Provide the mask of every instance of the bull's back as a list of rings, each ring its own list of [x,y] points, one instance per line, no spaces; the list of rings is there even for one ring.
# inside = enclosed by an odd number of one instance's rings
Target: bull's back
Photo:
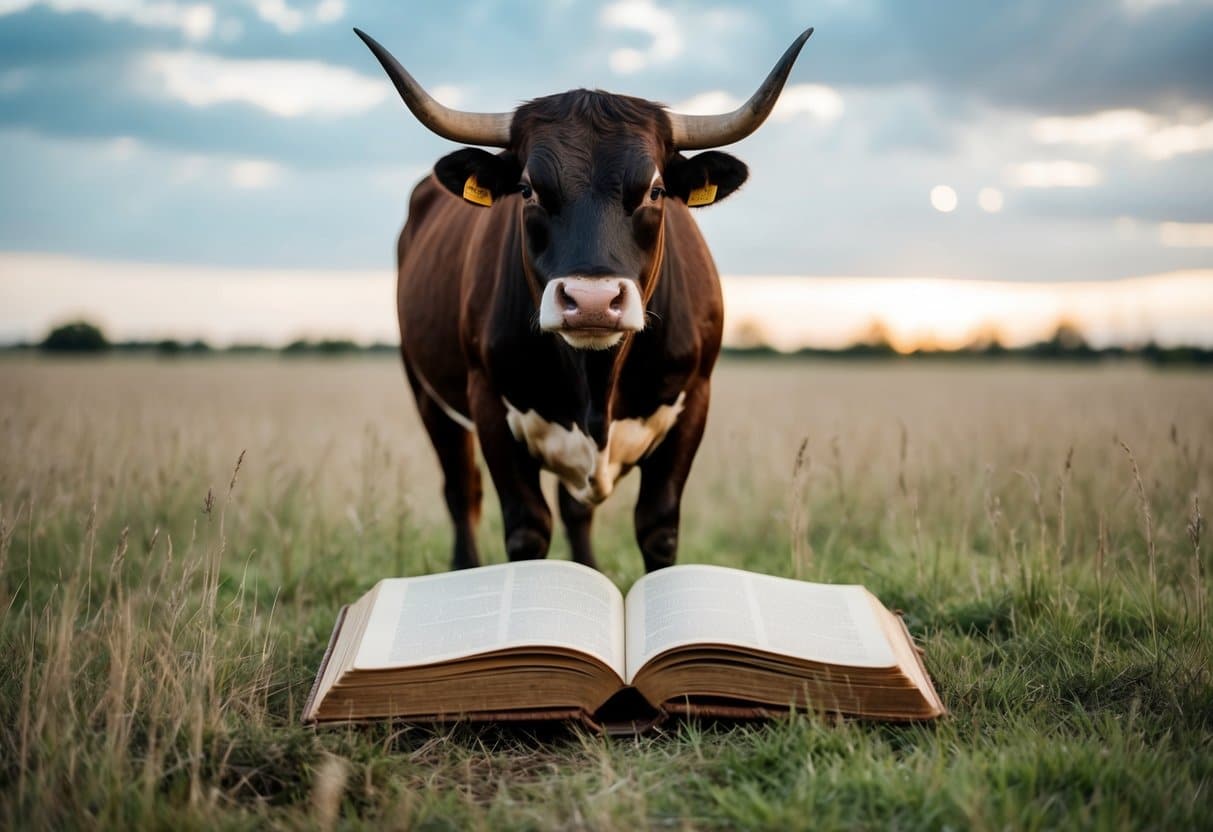
[[[415,187],[410,200],[408,216],[398,241],[397,309],[404,360],[444,402],[464,414],[468,412],[466,400],[466,372],[460,340],[460,320],[463,292],[462,279],[469,235],[477,221],[478,209],[454,197],[430,176]]]

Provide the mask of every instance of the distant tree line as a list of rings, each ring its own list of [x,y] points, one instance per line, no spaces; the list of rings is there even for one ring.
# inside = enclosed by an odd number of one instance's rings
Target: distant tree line
[[[962,358],[992,360],[1013,358],[1035,360],[1095,361],[1106,359],[1138,358],[1159,365],[1213,365],[1213,349],[1199,346],[1162,346],[1152,341],[1140,346],[1093,347],[1074,324],[1061,322],[1048,339],[1015,348],[1004,346],[996,335],[984,334],[960,349],[921,348],[909,353],[900,353],[891,345],[886,329],[877,321],[859,341],[842,348],[805,348],[792,352],[782,352],[769,345],[755,326],[741,326],[742,346],[725,346],[722,353],[727,357],[742,359],[772,359],[829,358],[852,359],[891,358],[907,359]],[[258,343],[235,343],[219,349],[202,340],[136,340],[111,342],[97,325],[81,319],[55,327],[37,344],[17,343],[1,348],[8,351],[35,350],[53,354],[150,354],[167,357],[184,356],[273,354],[287,356],[342,356],[362,354],[394,354],[398,352],[397,344],[381,342],[363,345],[349,339],[297,339],[280,348]]]
[[[753,339],[741,346],[724,346],[722,354],[735,358],[777,358],[782,359],[813,358],[879,358],[922,359],[955,358],[989,360],[1012,359],[1078,361],[1136,358],[1160,365],[1200,365],[1213,366],[1213,349],[1199,346],[1163,346],[1151,341],[1139,346],[1121,345],[1094,347],[1087,341],[1079,328],[1070,322],[1060,322],[1049,338],[1019,347],[1006,347],[994,333],[983,333],[970,343],[957,349],[923,347],[907,353],[900,352],[893,347],[886,329],[876,321],[859,341],[841,348],[804,348],[791,352],[782,352],[760,340]]]
[[[187,340],[167,339],[110,341],[99,326],[87,321],[79,320],[56,326],[38,343],[17,343],[0,347],[6,350],[37,350],[47,353],[74,354],[127,353],[148,353],[167,356],[219,354],[232,354],[333,355],[364,353],[394,353],[398,351],[397,345],[383,342],[361,345],[350,339],[297,339],[280,348],[256,342],[238,342],[218,348],[201,339]]]

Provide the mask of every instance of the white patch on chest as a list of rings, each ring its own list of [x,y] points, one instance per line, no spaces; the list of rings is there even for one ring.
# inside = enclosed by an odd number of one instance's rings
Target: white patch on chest
[[[507,424],[516,440],[525,443],[530,453],[540,461],[544,468],[556,474],[572,495],[581,502],[591,504],[601,503],[610,495],[624,470],[649,454],[663,441],[684,408],[685,396],[683,391],[672,405],[662,405],[647,418],[614,420],[608,425],[606,446],[600,450],[594,441],[576,425],[569,428],[547,421],[536,410],[520,411],[503,397],[507,410]]]

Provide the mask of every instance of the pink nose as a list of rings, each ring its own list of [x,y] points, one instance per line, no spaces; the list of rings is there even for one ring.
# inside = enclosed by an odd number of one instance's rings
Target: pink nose
[[[626,284],[616,279],[606,278],[597,280],[560,281],[556,288],[556,299],[562,311],[564,326],[571,329],[618,329],[622,319],[626,292]]]

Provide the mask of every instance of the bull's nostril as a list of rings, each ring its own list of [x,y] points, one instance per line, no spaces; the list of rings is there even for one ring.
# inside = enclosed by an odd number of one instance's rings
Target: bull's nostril
[[[610,310],[617,312],[621,311],[626,295],[626,285],[621,281],[618,285],[619,292],[610,302]]]
[[[557,301],[563,308],[567,312],[576,312],[578,308],[576,301],[566,292],[563,283],[558,283],[556,289],[556,295]]]

